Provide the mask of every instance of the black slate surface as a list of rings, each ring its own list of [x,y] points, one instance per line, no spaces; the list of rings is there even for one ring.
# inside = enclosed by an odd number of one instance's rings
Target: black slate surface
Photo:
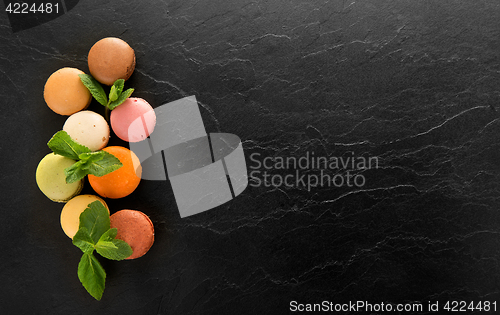
[[[499,302],[500,264],[500,126],[498,108],[500,97],[500,6],[498,1],[295,1],[81,1],[65,14],[38,26],[14,32],[5,11],[0,14],[0,81],[2,141],[0,238],[2,242],[0,269],[0,308],[3,314],[290,314],[290,302],[307,303],[365,301],[372,303],[423,303],[423,311],[400,313],[429,314],[428,302],[439,302],[441,314],[446,300]],[[141,210],[150,216],[156,228],[156,242],[146,256],[133,261],[101,261],[108,274],[103,300],[95,301],[82,287],[76,275],[80,252],[63,233],[58,220],[63,205],[51,202],[38,190],[34,175],[39,160],[49,152],[46,143],[62,126],[66,118],[53,113],[43,102],[43,85],[52,72],[64,66],[77,67],[88,73],[86,54],[96,40],[112,35],[124,39],[136,50],[137,68],[127,84],[155,107],[188,95],[197,95],[207,132],[230,132],[242,138],[249,173],[256,165],[249,156],[299,158],[308,154],[329,157],[370,156],[379,158],[380,168],[354,172],[367,178],[363,187],[281,187],[249,186],[241,196],[215,209],[181,220],[169,182],[143,181],[133,194],[120,200],[107,200],[112,212],[125,208]],[[296,170],[269,170],[270,174],[293,175]],[[320,174],[318,169],[298,170],[306,176]],[[89,109],[104,113],[94,101]],[[113,138],[111,144],[128,145]],[[488,313],[468,310],[467,315]],[[84,192],[93,192],[87,182]],[[352,310],[331,313],[354,314]]]

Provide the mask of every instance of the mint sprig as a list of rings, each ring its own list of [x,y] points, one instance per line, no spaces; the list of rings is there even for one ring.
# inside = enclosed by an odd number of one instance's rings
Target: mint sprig
[[[116,239],[117,232],[117,228],[110,228],[110,223],[109,212],[100,201],[94,201],[88,205],[87,209],[80,214],[79,229],[73,238],[73,244],[82,250],[83,254],[78,266],[78,278],[89,294],[99,301],[102,297],[105,286],[106,273],[104,269],[97,259],[93,254],[94,250],[102,256],[108,259],[115,260],[122,260],[130,256],[133,252],[130,246],[123,240]]]
[[[64,156],[74,160],[78,160],[81,153],[86,153],[91,152],[91,150],[87,147],[78,143],[71,138],[65,131],[60,131],[54,135],[48,143],[49,148],[56,154]]]
[[[97,80],[90,75],[86,74],[79,74],[80,80],[87,88],[93,96],[99,103],[107,108],[107,110],[112,110],[123,103],[129,96],[133,93],[134,89],[130,88],[123,92],[125,79],[119,79],[115,81],[110,90],[109,99],[107,96],[103,88]]]
[[[123,103],[126,99],[130,97],[134,90],[133,88],[130,88],[120,94],[118,95],[116,100],[112,101],[108,104],[108,108],[111,110],[115,109],[115,108]]]
[[[64,131],[59,131],[51,138],[47,144],[54,153],[60,155],[76,160],[77,162],[65,169],[66,181],[68,183],[72,183],[82,179],[87,175],[90,174],[100,177],[119,169],[123,165],[117,157],[105,151],[97,151],[93,152],[87,147],[76,142]]]

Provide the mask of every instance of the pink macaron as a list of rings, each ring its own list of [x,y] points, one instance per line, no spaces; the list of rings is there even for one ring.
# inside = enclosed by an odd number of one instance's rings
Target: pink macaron
[[[156,124],[156,115],[153,108],[148,102],[141,98],[128,98],[126,101],[111,111],[110,121],[113,132],[121,139],[128,142],[138,142],[147,138],[153,131]]]

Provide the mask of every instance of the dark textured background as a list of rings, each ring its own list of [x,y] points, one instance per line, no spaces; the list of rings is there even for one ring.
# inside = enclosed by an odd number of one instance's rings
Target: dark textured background
[[[13,33],[5,12],[0,13],[1,168],[0,253],[0,310],[9,314],[288,314],[291,299],[304,303],[365,301],[389,303],[459,300],[500,300],[500,120],[500,4],[497,0],[459,1],[448,0],[396,1],[246,1],[82,1],[66,14],[40,26]],[[185,96],[197,95],[207,131],[235,133],[242,139],[249,167],[249,155],[258,151],[262,156],[303,156],[306,151],[325,156],[360,155],[380,157],[380,169],[363,172],[367,184],[361,188],[294,188],[248,187],[241,196],[218,208],[181,220],[169,182],[142,182],[135,193],[121,200],[107,200],[112,212],[128,207],[148,213],[156,228],[156,242],[146,256],[133,261],[101,261],[108,274],[103,300],[95,301],[80,284],[76,272],[81,253],[64,234],[58,222],[62,204],[52,203],[36,188],[35,167],[48,150],[46,143],[66,119],[50,111],[43,101],[43,85],[52,72],[67,65],[87,72],[86,55],[96,40],[114,35],[125,40],[136,50],[137,68],[127,84],[155,107]],[[104,113],[96,101],[89,109]],[[87,182],[85,193],[93,192]],[[127,145],[114,139],[111,144]]]

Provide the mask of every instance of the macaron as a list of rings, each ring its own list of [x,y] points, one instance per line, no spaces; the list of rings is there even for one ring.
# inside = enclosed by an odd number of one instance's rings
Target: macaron
[[[89,70],[93,77],[102,84],[111,85],[118,79],[122,79],[127,80],[132,74],[135,68],[136,59],[134,51],[126,42],[121,39],[113,37],[108,37],[100,40],[93,45],[90,50],[88,56],[88,62]]]
[[[55,71],[47,80],[44,89],[44,99],[49,108],[58,114],[63,115],[70,115],[75,113],[88,107],[92,99],[91,93],[89,91],[82,83],[78,75],[85,73],[79,69],[66,67]]]
[[[147,138],[154,130],[156,123],[156,115],[154,110],[150,104],[145,100],[141,98],[128,98],[120,105],[111,111],[110,119],[111,127],[116,135],[121,139],[128,142],[138,142]]]
[[[108,146],[102,150],[113,155],[122,163],[121,167],[105,175],[100,177],[90,174],[88,176],[88,181],[96,193],[103,197],[115,199],[121,198],[130,195],[138,186],[141,180],[142,170],[139,159],[135,153],[127,148],[119,146]]]
[[[125,259],[133,259],[138,258],[146,254],[153,244],[154,240],[154,227],[148,216],[142,212],[134,210],[124,209],[126,210],[121,210],[115,213],[110,216],[110,224],[111,228],[117,228],[117,234],[116,238],[127,242],[133,250],[133,254]]]
[[[110,135],[110,129],[108,124],[102,116],[92,111],[85,110],[76,113],[68,117],[62,129],[67,132],[70,137],[77,142],[87,147],[92,151],[96,151],[103,148],[107,145]]]
[[[66,203],[63,208],[61,212],[60,218],[61,226],[64,232],[68,237],[73,238],[79,228],[80,216],[83,211],[87,209],[89,204],[95,201],[99,201],[107,208],[109,213],[109,208],[103,199],[97,196],[93,195],[85,194],[87,195],[79,195],[73,198]]]
[[[64,171],[65,168],[69,167],[75,163],[75,161],[66,157],[52,153],[48,154],[40,161],[36,170],[36,181],[39,188],[43,194],[53,201],[58,202],[66,202],[78,194],[79,194],[83,186],[83,179],[73,183],[66,183],[66,177]]]

